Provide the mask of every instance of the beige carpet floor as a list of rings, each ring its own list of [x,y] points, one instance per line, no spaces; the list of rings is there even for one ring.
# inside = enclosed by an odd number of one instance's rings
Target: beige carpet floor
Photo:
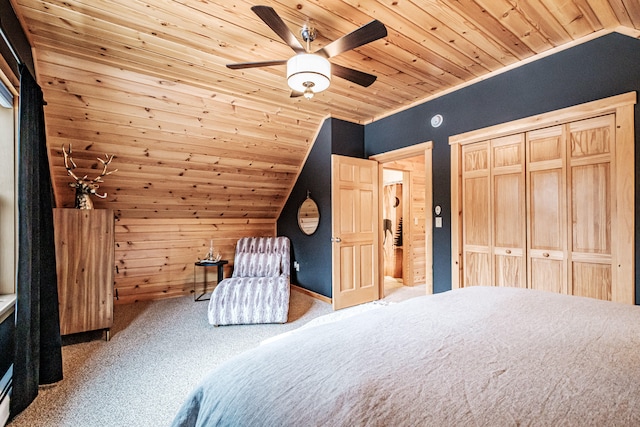
[[[233,356],[259,345],[261,341],[297,328],[318,317],[332,313],[331,305],[292,290],[289,323],[282,325],[252,325],[213,327],[207,323],[207,302],[194,302],[191,296],[158,301],[115,306],[111,340],[107,343],[98,332],[65,337],[63,350],[64,380],[54,385],[42,387],[36,400],[10,423],[9,427],[59,427],[164,426],[170,423],[185,397],[207,372]],[[393,302],[424,294],[423,286],[411,288],[400,287],[387,294],[385,300]]]

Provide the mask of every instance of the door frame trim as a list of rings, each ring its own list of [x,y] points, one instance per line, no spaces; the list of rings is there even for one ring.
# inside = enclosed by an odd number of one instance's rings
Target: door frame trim
[[[377,161],[379,169],[379,191],[382,191],[383,185],[383,164],[421,155],[424,155],[425,167],[425,187],[426,191],[425,198],[425,268],[426,294],[433,294],[433,188],[432,183],[433,179],[432,162],[433,141],[428,141],[406,147],[370,156],[369,159]],[[379,248],[378,252],[379,260],[379,265],[384,266],[384,253],[382,243],[382,233],[379,233]],[[379,279],[380,295],[384,296],[384,268],[380,268],[378,273]],[[379,197],[379,218],[382,218],[383,212],[383,197]]]

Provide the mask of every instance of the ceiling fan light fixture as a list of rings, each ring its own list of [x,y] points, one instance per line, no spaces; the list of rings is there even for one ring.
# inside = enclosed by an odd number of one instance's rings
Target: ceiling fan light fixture
[[[294,91],[303,93],[306,98],[311,98],[313,94],[321,92],[325,90],[329,87],[331,79],[331,64],[327,59],[319,55],[306,53],[295,55],[287,61],[287,81],[290,88]]]

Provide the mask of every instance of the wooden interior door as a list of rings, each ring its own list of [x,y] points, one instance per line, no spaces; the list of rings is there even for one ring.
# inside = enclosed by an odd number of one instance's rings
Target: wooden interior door
[[[566,209],[566,148],[566,138],[563,125],[527,132],[528,164],[527,194],[529,207],[528,230],[528,271],[530,288],[567,294],[567,250],[566,246],[567,232]]]
[[[378,165],[377,161],[332,155],[332,302],[335,310],[379,299],[379,266],[378,231],[379,227],[378,212]]]
[[[476,286],[481,285],[488,286],[492,284],[491,275],[491,222],[489,145],[489,141],[465,146],[462,149],[462,189],[463,197],[462,202],[463,214],[463,259],[464,269],[463,286]]]
[[[569,219],[571,223],[569,230],[570,257],[569,280],[571,294],[607,300],[612,300],[612,285],[615,281],[615,274],[612,235],[615,224],[614,184],[615,180],[615,144],[611,142],[615,134],[615,115],[609,115],[567,124],[570,141],[568,149],[569,172]]]
[[[491,169],[492,185],[491,194],[493,214],[491,216],[493,220],[492,228],[493,280],[490,284],[496,286],[504,286],[525,288],[527,284],[525,254],[526,250],[525,175],[524,142],[524,134],[521,133],[491,140]]]

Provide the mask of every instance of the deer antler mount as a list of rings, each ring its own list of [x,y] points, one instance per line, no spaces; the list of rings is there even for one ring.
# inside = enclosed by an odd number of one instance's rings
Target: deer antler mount
[[[107,197],[106,193],[100,195],[97,191],[100,183],[104,182],[103,177],[111,174],[117,171],[117,169],[107,172],[108,166],[116,155],[111,155],[105,154],[104,158],[96,158],[102,163],[103,167],[102,173],[93,179],[89,179],[87,174],[80,178],[73,171],[77,166],[72,157],[72,148],[70,143],[68,153],[63,144],[62,149],[64,160],[64,165],[68,175],[76,181],[69,183],[70,187],[75,188],[75,208],[80,209],[93,209],[93,203],[90,197],[92,194],[103,199]]]

